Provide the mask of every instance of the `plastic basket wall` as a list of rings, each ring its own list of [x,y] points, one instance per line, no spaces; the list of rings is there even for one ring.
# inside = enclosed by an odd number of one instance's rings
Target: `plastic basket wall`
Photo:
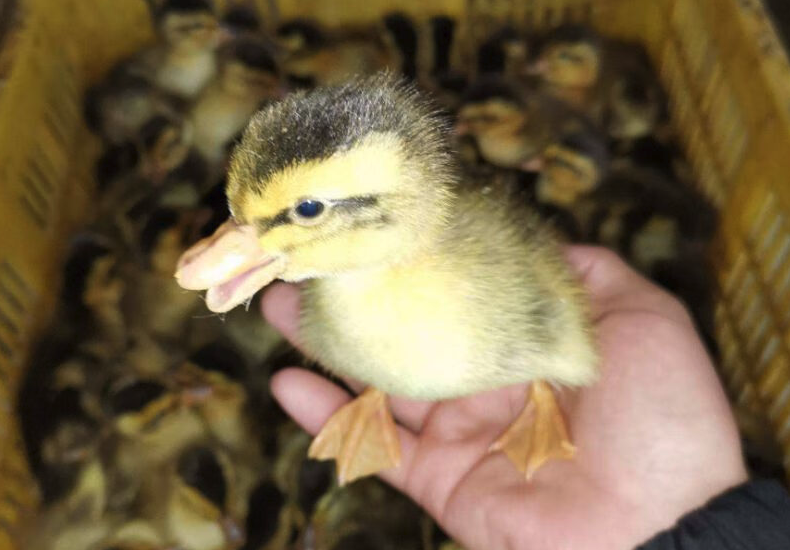
[[[790,66],[759,0],[407,0],[400,2],[364,0],[256,0],[268,21],[307,14],[330,24],[370,22],[394,6],[417,15],[458,14],[468,37],[481,36],[499,20],[537,29],[569,20],[588,21],[607,34],[640,40],[648,49],[668,91],[675,125],[700,184],[722,210],[722,223],[714,251],[720,293],[716,315],[724,378],[745,430],[754,438],[770,438],[784,449],[785,464],[790,471],[790,185],[786,178],[790,171]],[[6,85],[0,92],[0,550],[14,549],[12,534],[37,503],[24,460],[14,416],[14,400],[31,335],[49,319],[65,238],[88,207],[93,184],[90,176],[97,146],[81,122],[81,93],[114,62],[151,36],[143,0],[22,0],[26,23],[16,42],[13,67]]]

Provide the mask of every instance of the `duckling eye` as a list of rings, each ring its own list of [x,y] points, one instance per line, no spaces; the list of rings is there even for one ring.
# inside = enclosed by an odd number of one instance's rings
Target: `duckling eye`
[[[294,209],[294,211],[298,217],[306,219],[313,219],[319,216],[325,209],[325,205],[320,201],[308,199],[298,203]]]

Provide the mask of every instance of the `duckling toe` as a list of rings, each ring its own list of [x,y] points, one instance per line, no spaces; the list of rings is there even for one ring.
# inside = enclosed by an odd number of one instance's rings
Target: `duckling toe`
[[[522,412],[501,436],[489,447],[489,452],[502,451],[525,476],[528,481],[542,465],[552,459],[570,459],[574,457],[577,448],[570,442],[562,413],[550,386],[545,382],[532,382],[530,392],[530,396]]]
[[[383,470],[400,466],[400,447],[395,423],[387,407],[386,394],[373,388],[368,388],[356,399],[342,407],[332,415],[310,446],[308,454],[310,458],[322,460],[335,459],[337,463],[338,483],[343,485],[361,477],[374,474]]]

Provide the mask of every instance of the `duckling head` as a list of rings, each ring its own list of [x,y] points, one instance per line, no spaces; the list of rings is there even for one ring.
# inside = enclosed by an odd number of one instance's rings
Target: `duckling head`
[[[226,188],[232,219],[212,236],[191,248],[181,259],[176,277],[185,289],[208,289],[207,306],[214,311],[226,311],[243,302],[276,277],[292,282],[319,277],[335,277],[360,270],[386,268],[405,263],[429,251],[440,237],[452,213],[456,175],[453,156],[447,142],[448,129],[433,107],[411,87],[386,74],[290,96],[255,115],[233,155]]]
[[[166,43],[170,45],[186,51],[209,50],[216,48],[220,42],[221,36],[218,18],[214,12],[212,5],[208,0],[166,0],[154,10],[153,16],[155,25],[159,34]]]
[[[601,60],[601,44],[600,37],[590,28],[578,25],[562,25],[549,32],[544,42],[532,71],[537,74],[545,81],[551,85],[566,88],[588,88],[596,83],[600,72]]]
[[[593,129],[587,131],[577,131],[564,135],[554,144],[548,147],[542,158],[543,167],[537,182],[537,197],[540,202],[566,207],[575,203],[577,199],[593,191],[605,174],[608,166],[608,155],[605,141]]]
[[[142,164],[141,171],[142,175],[156,185],[161,185],[168,174],[182,164],[186,159],[190,151],[190,145],[192,137],[191,127],[184,122],[162,115],[157,115],[150,120],[141,128],[139,138],[142,151]]]
[[[472,86],[465,94],[458,112],[455,130],[459,136],[468,136],[473,139],[483,159],[496,166],[507,168],[518,168],[540,153],[545,144],[541,143],[534,119],[530,121],[526,101],[513,87],[500,80],[486,79]]]

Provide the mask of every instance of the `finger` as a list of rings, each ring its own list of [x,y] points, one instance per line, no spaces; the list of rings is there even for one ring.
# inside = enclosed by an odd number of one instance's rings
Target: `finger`
[[[299,349],[299,340],[298,336],[299,320],[300,296],[298,286],[286,283],[276,282],[267,288],[261,300],[261,309],[266,320],[280,332],[290,342]]]
[[[638,311],[659,313],[675,320],[688,320],[688,316],[684,308],[677,299],[635,271],[611,250],[597,246],[572,245],[565,248],[565,256],[590,294],[592,313],[593,318],[599,320],[608,313],[616,311]]]
[[[286,412],[311,435],[316,435],[333,413],[352,399],[348,393],[325,378],[304,369],[290,368],[276,373],[270,382],[273,395]],[[398,426],[398,432],[401,450],[401,466],[382,472],[379,476],[399,490],[404,490],[408,471],[415,455],[417,444],[415,436],[406,428]]]

